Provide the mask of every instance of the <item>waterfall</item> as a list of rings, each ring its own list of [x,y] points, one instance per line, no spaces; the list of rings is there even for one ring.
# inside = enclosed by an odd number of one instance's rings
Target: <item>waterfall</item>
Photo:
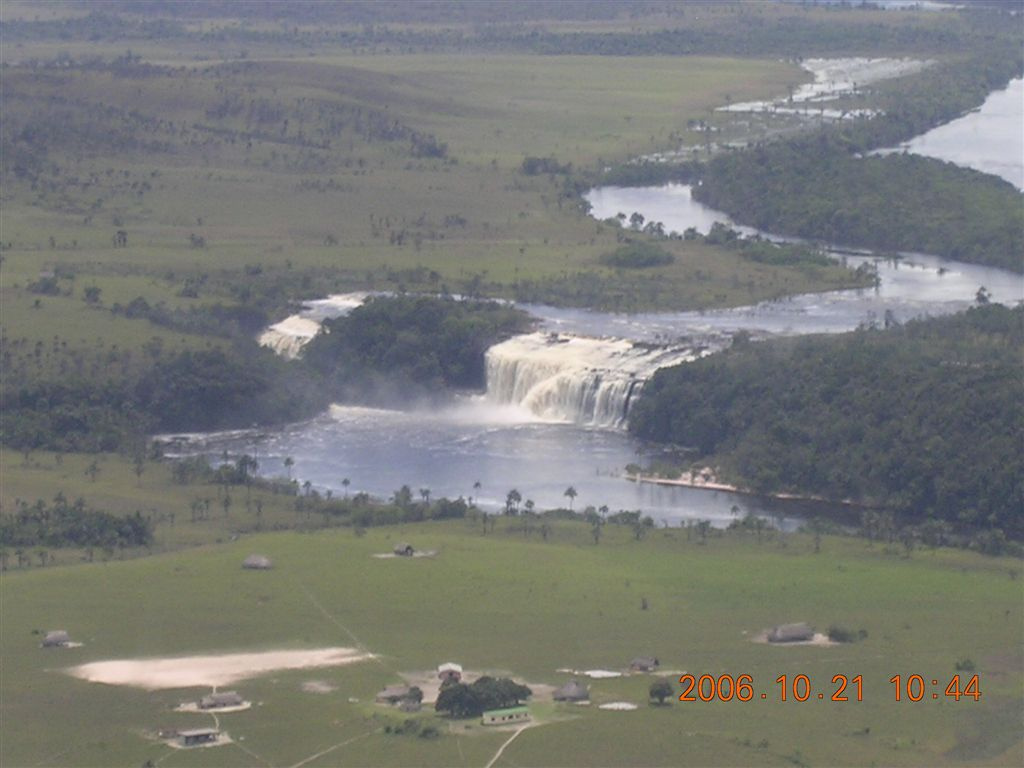
[[[495,403],[522,405],[541,418],[605,427],[621,427],[625,425],[629,409],[645,382],[657,369],[695,359],[697,355],[692,349],[641,344],[621,339],[600,339],[559,334],[533,333],[514,337],[492,347],[486,352],[487,397]]]
[[[278,354],[289,359],[295,359],[299,354],[303,346],[311,340],[319,331],[321,326],[319,322],[295,314],[278,323],[271,326],[262,333],[258,340],[259,345],[268,347]]]
[[[290,316],[266,329],[259,337],[258,343],[271,349],[276,353],[290,360],[298,357],[302,349],[320,330],[322,321],[326,319],[342,316],[364,303],[369,294],[361,292],[333,295],[327,298],[306,302],[300,313]]]

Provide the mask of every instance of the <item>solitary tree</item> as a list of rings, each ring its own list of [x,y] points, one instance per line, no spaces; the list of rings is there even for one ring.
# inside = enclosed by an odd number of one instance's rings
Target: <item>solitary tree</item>
[[[287,477],[290,482],[291,478],[291,470],[295,463],[292,457],[289,456],[285,458],[283,463],[287,473]]]
[[[518,511],[518,506],[522,499],[521,495],[517,489],[511,489],[507,495],[505,509],[507,515],[515,515]]]
[[[574,487],[570,485],[564,492],[563,495],[569,498],[570,511],[573,507],[574,499],[577,497],[578,493]]]
[[[651,700],[656,699],[658,705],[664,705],[666,699],[670,698],[673,694],[673,687],[668,678],[660,677],[651,683],[649,690],[649,696]]]

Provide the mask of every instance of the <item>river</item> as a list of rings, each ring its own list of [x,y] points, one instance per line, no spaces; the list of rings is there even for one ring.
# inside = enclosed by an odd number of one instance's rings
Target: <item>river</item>
[[[1024,190],[1024,79],[1018,78],[1011,81],[1006,89],[992,93],[978,109],[915,138],[896,148],[884,152],[903,151],[939,159],[1001,177],[1020,190]]]
[[[336,405],[318,418],[277,431],[251,431],[191,436],[188,452],[256,454],[262,475],[284,476],[286,456],[294,460],[293,476],[336,494],[362,492],[385,498],[407,483],[415,495],[428,488],[433,497],[471,497],[484,508],[499,509],[512,488],[542,509],[568,505],[567,487],[576,488],[575,508],[607,506],[611,510],[640,510],[661,524],[704,518],[722,526],[739,513],[785,518],[807,509],[728,492],[634,483],[622,477],[626,464],[647,462],[651,454],[621,428],[629,401],[656,367],[711,353],[727,345],[733,333],[743,329],[756,337],[849,331],[861,325],[962,311],[972,304],[979,288],[985,286],[993,301],[1014,304],[1024,296],[1022,276],[1001,270],[906,253],[900,261],[876,261],[869,256],[835,253],[853,264],[874,260],[881,281],[877,288],[798,296],[748,307],[703,312],[618,314],[530,305],[523,307],[542,321],[542,332],[494,347],[488,357],[489,393],[464,398],[445,409],[399,411]],[[692,226],[705,233],[714,221],[730,223],[727,217],[694,201],[684,184],[652,188],[606,188],[592,190],[587,197],[598,220],[635,211],[678,232]],[[275,326],[263,339],[283,353],[294,354],[323,318],[347,312],[365,297],[352,294],[310,303],[301,314]],[[635,346],[629,342],[659,343],[658,349]],[[985,141],[972,142],[983,153]]]

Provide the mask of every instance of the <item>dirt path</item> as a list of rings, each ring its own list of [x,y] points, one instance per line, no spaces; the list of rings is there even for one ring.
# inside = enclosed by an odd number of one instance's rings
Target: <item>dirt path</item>
[[[484,768],[491,768],[501,756],[503,752],[523,731],[527,730],[531,726],[527,725],[521,727],[515,731],[512,736],[501,745],[494,756]]]
[[[381,731],[383,729],[375,729],[337,744],[310,756],[291,766],[288,768],[300,768],[318,758],[328,754],[342,747],[373,734]]]

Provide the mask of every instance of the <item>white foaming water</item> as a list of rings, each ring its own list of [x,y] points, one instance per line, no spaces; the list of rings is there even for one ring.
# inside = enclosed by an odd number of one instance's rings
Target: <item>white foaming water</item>
[[[305,318],[300,315],[293,315],[280,322],[271,326],[260,335],[258,342],[261,346],[268,347],[278,354],[289,359],[297,358],[303,347],[320,331],[320,323],[314,320]]]
[[[827,101],[855,93],[859,88],[884,80],[916,73],[929,66],[931,61],[924,60],[881,58],[844,58],[840,59],[804,59],[800,66],[814,76],[814,82],[804,84],[793,90],[791,97],[769,101],[760,101],[731,104],[716,109],[723,112],[771,112],[813,115],[821,114],[819,109],[798,108],[784,105],[805,104]],[[822,116],[833,118],[863,116],[872,114],[872,110],[857,110],[846,112],[828,111]]]
[[[292,315],[266,329],[258,339],[258,343],[289,359],[297,358],[303,347],[319,333],[323,319],[345,315],[365,302],[369,294],[361,292],[333,295],[323,299],[306,302],[298,314]]]
[[[621,427],[625,425],[629,409],[646,380],[659,368],[695,359],[696,355],[692,349],[651,346],[620,339],[601,339],[555,334],[533,333],[515,337],[492,347],[486,353],[487,398],[498,404],[519,404],[540,418],[603,427]]]

